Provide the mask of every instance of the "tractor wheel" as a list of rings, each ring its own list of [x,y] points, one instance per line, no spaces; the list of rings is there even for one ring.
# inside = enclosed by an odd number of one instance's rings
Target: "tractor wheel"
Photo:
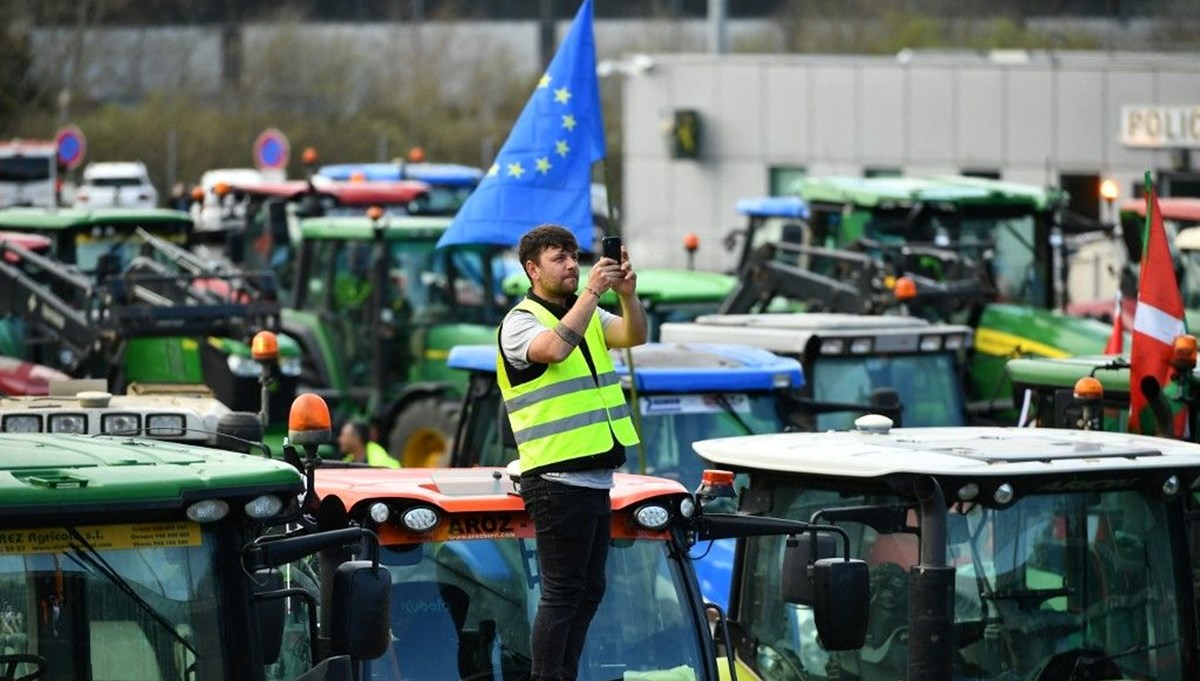
[[[429,397],[417,400],[406,407],[397,417],[389,433],[389,453],[400,461],[404,467],[431,467],[448,465],[452,438],[456,428],[458,407],[456,403]]]

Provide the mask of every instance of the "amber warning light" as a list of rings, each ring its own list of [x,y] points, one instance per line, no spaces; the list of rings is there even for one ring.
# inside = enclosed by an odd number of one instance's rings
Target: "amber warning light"
[[[1177,371],[1181,373],[1190,371],[1195,368],[1197,361],[1197,342],[1195,337],[1189,334],[1183,334],[1174,339],[1170,364]]]
[[[272,361],[277,359],[279,354],[277,338],[275,334],[269,331],[260,331],[252,338],[251,351],[252,357],[255,361],[262,362]]]
[[[735,475],[729,471],[710,469],[703,470],[701,483],[695,493],[700,499],[731,498],[736,496],[733,484]]]
[[[1074,389],[1074,396],[1076,400],[1087,402],[1099,401],[1103,395],[1103,387],[1099,380],[1090,376],[1080,378],[1075,384]]]
[[[312,393],[305,393],[300,395],[295,399],[289,412],[288,427],[288,437],[293,444],[304,446],[326,444],[332,441],[331,422],[330,412],[326,403],[320,396]]]

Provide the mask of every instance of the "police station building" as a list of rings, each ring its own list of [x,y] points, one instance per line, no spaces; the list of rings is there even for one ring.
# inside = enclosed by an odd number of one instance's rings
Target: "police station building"
[[[1100,221],[1111,218],[1098,190],[1103,179],[1115,180],[1121,200],[1138,195],[1145,170],[1153,171],[1163,195],[1200,196],[1200,75],[1200,61],[1189,55],[1134,53],[1004,51],[988,53],[903,52],[893,57],[738,55],[657,55],[639,58],[638,68],[623,70],[623,234],[642,265],[681,266],[687,261],[683,247],[663,247],[689,231],[701,237],[695,265],[703,269],[729,269],[733,259],[719,245],[723,236],[741,222],[733,209],[738,198],[787,193],[800,176],[837,174],[861,176],[963,173],[1066,189],[1072,195],[1071,211]]]

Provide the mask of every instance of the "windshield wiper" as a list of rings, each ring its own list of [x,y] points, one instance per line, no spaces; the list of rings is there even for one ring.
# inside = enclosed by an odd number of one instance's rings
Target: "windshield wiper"
[[[64,526],[65,530],[71,535],[73,539],[83,550],[75,548],[74,554],[85,563],[99,573],[126,595],[179,643],[198,659],[199,655],[196,650],[174,627],[162,614],[157,611],[137,593],[127,581],[114,569],[85,537],[73,526]]]
[[[1180,640],[1177,638],[1163,643],[1152,645],[1139,645],[1122,652],[1110,654],[1093,654],[1097,651],[1080,651],[1072,666],[1070,674],[1065,681],[1075,681],[1077,674],[1084,678],[1091,678],[1088,668],[1106,662],[1112,662],[1120,658],[1143,653],[1160,648],[1179,644]]]
[[[714,393],[713,395],[718,404],[735,422],[744,432],[747,435],[754,435],[756,434],[740,415],[736,413],[735,409],[729,401],[726,395],[719,393]]]

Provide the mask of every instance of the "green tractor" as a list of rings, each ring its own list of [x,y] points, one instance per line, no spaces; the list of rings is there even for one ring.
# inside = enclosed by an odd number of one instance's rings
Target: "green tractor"
[[[1007,409],[1011,392],[1003,365],[1012,356],[1062,357],[1103,351],[1110,330],[1105,324],[1062,315],[1066,277],[1060,209],[1065,196],[1060,192],[1006,182],[956,176],[927,178],[808,178],[801,183],[800,196],[808,207],[807,217],[797,216],[777,230],[764,229],[773,222],[752,215],[743,239],[739,285],[721,310],[728,313],[757,311],[781,295],[819,311],[878,313],[903,307],[909,314],[966,324],[975,330],[968,386],[971,413],[984,415]]]
[[[1014,387],[1015,404],[1020,408],[1019,425],[1035,425],[1040,427],[1129,432],[1131,369],[1128,357],[1120,355],[1091,355],[1060,359],[1016,359],[1009,362],[1006,368]],[[1147,399],[1148,410],[1141,420],[1141,432],[1172,438],[1181,430],[1187,439],[1196,442],[1200,404],[1200,375],[1196,370],[1195,338],[1185,335],[1176,339],[1171,374],[1166,386],[1151,379],[1143,384],[1142,390]]]
[[[385,214],[374,217],[325,217],[300,220],[301,237],[290,304],[283,310],[283,329],[304,348],[300,384],[326,398],[340,418],[357,413],[370,415],[390,453],[407,466],[430,466],[446,459],[467,377],[447,367],[446,360],[452,346],[495,342],[496,328],[511,304],[500,283],[518,267],[511,250],[494,246],[458,246],[437,250],[436,243],[451,221],[450,217],[423,217]]]
[[[353,681],[365,660],[379,656],[387,646],[390,579],[378,562],[378,542],[374,561],[348,560],[334,566],[330,590],[285,582],[285,565],[304,556],[374,538],[368,531],[343,529],[292,536],[273,532],[300,517],[304,479],[293,466],[261,457],[191,445],[136,438],[123,434],[0,434],[0,664],[4,679],[98,681],[117,679],[187,679],[219,681]],[[343,617],[342,626],[317,627],[318,603]]]
[[[237,411],[259,411],[262,366],[253,356],[250,341],[255,332],[279,327],[280,308],[274,276],[268,272],[247,272],[202,261],[187,251],[192,223],[186,213],[158,209],[58,210],[13,209],[0,212],[0,354],[38,362],[77,377],[102,377],[119,393],[132,384],[206,384],[224,404]],[[281,336],[278,340],[278,359],[272,365],[270,422],[282,423],[300,372],[299,348],[293,340]]]

